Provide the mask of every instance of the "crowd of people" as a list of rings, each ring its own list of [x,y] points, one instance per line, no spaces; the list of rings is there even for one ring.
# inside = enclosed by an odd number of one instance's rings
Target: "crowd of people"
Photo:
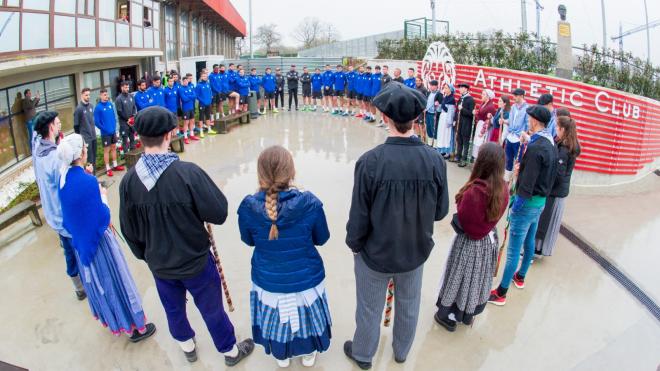
[[[203,70],[195,87],[189,74],[182,78],[173,70],[162,90],[160,77],[154,77],[150,89],[142,80],[134,97],[124,82],[114,105],[103,90],[96,108],[89,106],[89,89],[83,89],[75,118],[76,133],[63,137],[57,112],[43,111],[34,120],[33,160],[45,217],[60,238],[77,299],[88,299],[93,316],[114,334],[126,333],[133,343],[147,338],[157,330],[147,319],[116,235],[121,233],[136,259],[145,261],[154,278],[171,334],[190,363],[197,360],[195,333],[186,316],[186,292],[191,293],[216,347],[230,367],[250,355],[257,343],[284,368],[297,356],[305,366],[313,366],[318,353],[329,350],[332,324],[324,264],[316,248],[331,238],[321,200],[294,187],[295,165],[291,153],[280,145],[266,148],[257,159],[257,193],[246,196],[238,207],[238,227],[242,241],[253,248],[250,301],[253,338],[239,341],[222,302],[222,272],[212,248],[211,224],[225,224],[229,208],[226,197],[204,170],[169,151],[170,142],[178,135],[190,138],[212,132],[209,121],[245,109],[245,98],[250,90],[259,92],[259,111],[274,110],[286,77],[289,93],[289,109],[297,109],[297,81],[302,81],[303,110],[320,110],[338,115],[356,115],[374,123],[379,116],[389,135],[385,142],[362,155],[355,165],[354,183],[345,243],[353,254],[357,301],[354,337],[343,344],[344,354],[362,369],[370,369],[379,344],[385,292],[395,293],[394,356],[396,363],[405,362],[414,340],[419,313],[424,265],[433,248],[434,223],[444,219],[449,211],[446,158],[465,166],[474,157],[470,178],[455,196],[457,211],[450,220],[455,233],[436,305],[435,322],[452,332],[460,322],[469,326],[488,304],[505,305],[510,284],[523,289],[534,255],[552,255],[575,161],[580,152],[575,122],[566,109],[553,109],[551,95],[542,95],[536,105],[527,105],[522,89],[514,90],[514,105],[508,95],[497,98],[491,90],[484,90],[479,106],[470,95],[468,84],[459,84],[460,100],[454,100],[454,86],[431,81],[428,93],[410,69],[404,81],[398,68],[391,79],[387,66],[364,67],[310,72],[304,68],[300,76],[293,65],[285,77],[268,69],[263,77],[229,64],[229,70],[218,64],[210,75]],[[101,131],[107,174],[120,169],[114,156],[117,134],[113,111],[118,115],[121,138],[130,148],[137,133],[145,152],[122,180],[119,189],[120,233],[112,226],[105,190],[92,175],[96,140],[95,125]],[[492,289],[502,251],[496,225],[507,214],[509,240],[501,283]],[[229,112],[222,108],[227,99]]]

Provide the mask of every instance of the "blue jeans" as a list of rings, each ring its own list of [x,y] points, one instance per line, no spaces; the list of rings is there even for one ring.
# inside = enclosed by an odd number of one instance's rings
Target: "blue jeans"
[[[544,207],[537,208],[528,206],[524,206],[521,210],[517,212],[512,211],[510,215],[509,240],[507,251],[507,259],[504,271],[500,285],[503,288],[508,288],[517,269],[520,256],[520,250],[524,247],[523,261],[518,272],[520,276],[525,276],[531,264],[534,255],[535,247],[535,238],[538,226],[539,219]]]
[[[79,275],[79,270],[77,260],[73,249],[72,242],[71,238],[59,235],[61,247],[63,247],[66,264],[66,272],[69,277],[74,277]]]
[[[506,147],[505,145],[506,162],[505,167],[507,171],[512,171],[514,166],[514,159],[518,153],[520,145],[520,142],[512,143],[507,140],[505,141]],[[522,157],[522,152],[521,150],[518,159],[519,162]]]
[[[435,121],[434,123],[435,117],[435,113],[431,113],[427,112],[425,114],[425,122],[427,135],[429,139],[432,138],[436,138],[435,127]]]
[[[33,118],[29,120],[28,120],[26,124],[27,128],[28,136],[28,145],[31,149],[34,129],[34,118]]]

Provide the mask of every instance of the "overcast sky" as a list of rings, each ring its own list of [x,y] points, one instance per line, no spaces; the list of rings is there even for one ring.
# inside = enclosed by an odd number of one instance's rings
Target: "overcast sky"
[[[431,18],[430,0],[383,1],[369,0],[286,0],[282,1],[266,0],[252,0],[253,26],[254,33],[260,24],[276,23],[286,45],[294,45],[298,42],[290,35],[302,18],[312,16],[333,24],[340,30],[342,40],[403,29],[404,20],[423,17]],[[452,31],[473,32],[498,28],[513,33],[521,29],[521,0],[436,0],[437,19],[448,20]],[[574,45],[597,43],[602,44],[601,0],[541,0],[541,5],[546,8],[541,13],[541,33],[556,41],[556,22],[559,18],[557,11],[558,5],[562,3],[568,7],[567,19],[572,25]],[[618,48],[618,43],[611,41],[610,37],[618,34],[620,21],[625,30],[644,24],[644,0],[605,0],[608,46]],[[646,33],[642,31],[624,38],[624,49],[646,59]],[[651,56],[654,64],[660,65],[660,26],[650,30],[651,42]],[[536,31],[536,18],[534,0],[526,0],[528,30]],[[649,23],[660,18],[660,0],[647,0]],[[248,0],[231,0],[248,23]]]

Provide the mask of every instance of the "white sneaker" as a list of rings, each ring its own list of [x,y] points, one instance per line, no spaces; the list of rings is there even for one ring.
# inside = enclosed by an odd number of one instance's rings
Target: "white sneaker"
[[[278,367],[283,368],[288,368],[290,365],[290,359],[281,360],[277,359],[277,361]]]
[[[302,356],[302,362],[303,366],[308,367],[313,367],[315,363],[317,352],[310,353],[312,354]]]

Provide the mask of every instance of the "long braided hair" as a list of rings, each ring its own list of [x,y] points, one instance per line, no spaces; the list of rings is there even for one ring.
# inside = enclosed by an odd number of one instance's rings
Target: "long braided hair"
[[[260,155],[258,159],[258,177],[260,190],[266,192],[265,206],[268,217],[272,222],[269,234],[269,240],[273,240],[278,239],[279,233],[276,223],[278,216],[278,209],[277,211],[279,193],[291,187],[295,174],[295,169],[293,159],[291,153],[283,147],[275,145],[265,149]]]

